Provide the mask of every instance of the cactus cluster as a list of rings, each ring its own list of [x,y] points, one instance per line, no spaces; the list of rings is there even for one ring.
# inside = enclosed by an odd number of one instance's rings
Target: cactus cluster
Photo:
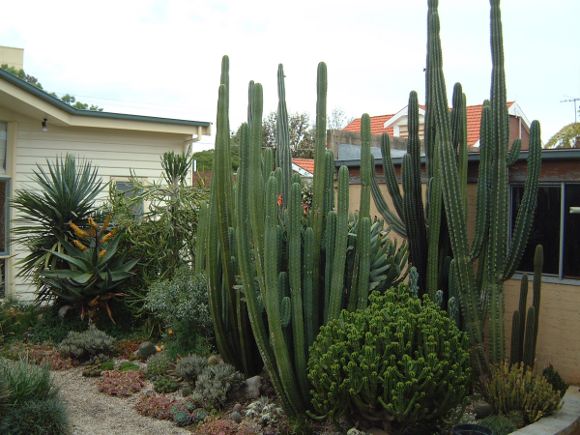
[[[522,277],[518,310],[514,311],[512,318],[511,347],[510,360],[511,364],[522,362],[527,366],[533,368],[534,366],[539,322],[541,285],[541,275],[543,267],[543,245],[537,245],[535,250],[534,259],[533,294],[533,301],[526,314],[528,287],[528,279],[526,273]]]
[[[340,317],[323,326],[311,350],[308,366],[312,390],[312,400],[315,410],[322,415],[336,417],[347,415],[360,416],[371,421],[390,421],[396,427],[402,426],[409,430],[416,425],[434,424],[462,401],[466,394],[470,379],[470,368],[467,336],[458,329],[452,320],[445,315],[429,297],[418,298],[407,285],[402,284],[381,294],[376,292],[371,295],[369,309],[352,312],[343,311]]]
[[[504,362],[497,366],[492,367],[491,375],[487,382],[483,384],[482,393],[487,401],[492,405],[497,414],[508,415],[513,412],[521,412],[526,425],[532,423],[543,417],[551,414],[559,408],[561,399],[560,394],[541,374],[535,375],[531,369],[521,362],[513,365]]]
[[[522,257],[533,221],[541,161],[540,125],[535,121],[531,124],[528,164],[528,175],[511,239],[508,235],[509,200],[508,167],[518,159],[521,142],[517,139],[509,149],[509,131],[505,84],[501,15],[498,0],[491,0],[491,30],[492,76],[491,97],[483,106],[480,136],[480,160],[477,193],[475,235],[470,244],[467,235],[467,159],[465,97],[459,84],[454,87],[453,108],[449,111],[442,62],[441,42],[439,33],[438,0],[429,0],[426,81],[426,102],[424,146],[426,156],[427,204],[423,205],[420,193],[421,168],[419,158],[417,101],[415,93],[411,93],[409,104],[409,134],[408,151],[402,166],[403,196],[399,189],[390,157],[388,137],[382,139],[383,164],[386,182],[395,210],[391,210],[382,196],[377,183],[373,181],[373,195],[378,208],[392,228],[409,241],[411,263],[419,270],[421,290],[433,295],[438,289],[449,290],[449,279],[454,280],[457,300],[451,304],[460,306],[463,327],[470,335],[475,365],[481,373],[487,372],[488,360],[498,362],[504,359],[503,306],[503,282],[512,276]],[[489,351],[486,355],[483,348],[483,325],[488,325]],[[447,292],[443,299],[448,303],[452,296]],[[360,165],[367,164],[363,158]]]
[[[228,93],[228,59],[224,56],[218,106],[217,134],[211,204],[207,211],[208,227],[205,231],[207,253],[205,260],[210,291],[210,306],[215,326],[218,349],[225,360],[250,376],[255,371],[256,347],[288,415],[302,415],[309,406],[309,389],[306,373],[308,351],[321,325],[337,317],[343,308],[354,310],[366,307],[369,289],[385,289],[405,278],[407,251],[405,243],[398,246],[388,239],[382,222],[370,218],[370,171],[364,172],[360,212],[349,216],[349,174],[346,167],[339,168],[337,193],[335,198],[333,153],[326,149],[326,108],[327,74],[324,62],[318,65],[315,167],[312,207],[306,211],[302,205],[302,183],[299,175],[292,175],[289,144],[283,67],[278,68],[278,104],[277,148],[262,150],[262,86],[252,81],[249,86],[248,121],[241,126],[240,164],[235,183],[228,162],[229,148]]]

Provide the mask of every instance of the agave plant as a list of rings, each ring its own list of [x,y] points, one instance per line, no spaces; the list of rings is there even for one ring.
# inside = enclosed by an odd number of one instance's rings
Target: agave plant
[[[60,240],[69,240],[71,236],[68,222],[79,224],[86,221],[94,209],[94,202],[105,185],[98,176],[97,169],[87,160],[78,161],[73,154],[68,154],[63,158],[58,158],[53,162],[47,160],[45,168],[38,164],[30,181],[36,184],[39,189],[31,190],[18,190],[11,205],[17,210],[16,226],[13,230],[16,240],[30,251],[20,262],[19,276],[30,278],[39,286],[39,299],[44,299],[46,291],[39,279],[40,272],[46,268],[54,268],[59,266],[59,259],[52,253],[64,251]]]
[[[52,251],[52,254],[63,262],[68,267],[43,270],[40,274],[40,279],[50,293],[58,302],[72,305],[80,309],[81,318],[88,317],[91,322],[95,314],[100,309],[105,309],[110,318],[114,322],[108,302],[112,299],[125,294],[115,291],[124,281],[133,275],[131,271],[137,263],[138,259],[125,260],[124,255],[118,253],[121,232],[116,229],[109,229],[109,218],[106,218],[102,225],[98,225],[89,216],[87,229],[83,229],[70,221],[69,225],[71,230],[77,238],[71,241],[61,238],[60,242],[65,252]]]

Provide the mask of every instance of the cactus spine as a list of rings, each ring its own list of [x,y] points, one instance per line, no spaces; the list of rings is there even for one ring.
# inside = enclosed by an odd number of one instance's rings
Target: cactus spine
[[[422,220],[423,204],[413,193],[420,171],[414,156],[414,143],[415,95],[411,94],[409,105],[409,138],[407,154],[403,161],[403,196],[399,190],[392,165],[387,137],[382,140],[383,164],[386,184],[394,205],[394,211],[388,208],[377,184],[373,182],[372,191],[377,207],[395,231],[409,240],[411,261],[419,270],[420,282],[432,296],[437,289],[449,287],[441,273],[447,261],[444,246],[450,244],[454,263],[453,285],[456,289],[464,327],[471,339],[475,366],[481,374],[487,372],[488,357],[483,351],[483,325],[489,326],[489,360],[500,363],[504,357],[503,310],[503,282],[512,276],[523,255],[533,220],[541,160],[541,148],[539,124],[535,121],[531,125],[527,180],[521,205],[518,210],[512,238],[508,240],[508,166],[517,159],[520,145],[516,140],[508,154],[508,117],[506,99],[502,33],[499,0],[490,0],[491,12],[491,48],[493,65],[490,101],[484,103],[480,135],[480,158],[475,237],[470,244],[467,235],[467,152],[465,136],[465,97],[459,85],[454,87],[453,110],[449,113],[442,63],[441,45],[439,33],[438,0],[429,0],[426,82],[425,146],[428,183],[426,214],[427,218]],[[443,201],[445,214],[440,213]],[[427,244],[422,234],[426,230]],[[520,324],[524,316],[520,313]]]
[[[511,364],[522,362],[528,366],[533,368],[535,359],[537,338],[539,327],[540,301],[541,293],[541,276],[543,268],[543,245],[537,245],[535,249],[534,258],[533,293],[533,299],[532,304],[527,310],[527,317],[526,314],[528,287],[528,276],[524,275],[521,282],[519,303],[518,308],[513,314],[512,325],[512,333],[510,359]]]

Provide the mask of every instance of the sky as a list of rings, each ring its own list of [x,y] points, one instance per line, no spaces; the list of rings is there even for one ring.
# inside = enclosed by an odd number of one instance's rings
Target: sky
[[[221,58],[226,53],[230,59],[230,125],[234,130],[246,117],[248,81],[253,80],[264,86],[264,114],[275,111],[277,103],[276,73],[279,62],[284,65],[288,111],[308,112],[314,120],[316,97],[316,72],[318,62],[325,61],[328,67],[328,110],[341,109],[348,118],[394,113],[406,106],[409,92],[415,89],[423,103],[427,0],[376,1],[316,0],[269,1],[255,0],[102,0],[98,2],[55,0],[50,2],[30,0],[25,2],[4,2],[0,16],[0,45],[24,48],[24,69],[39,79],[46,90],[60,94],[70,93],[83,101],[99,105],[107,111],[215,122]],[[516,100],[529,120],[538,119],[542,125],[542,138],[544,142],[562,127],[574,121],[574,103],[561,101],[580,96],[580,40],[577,21],[580,16],[580,0],[502,0],[508,100]],[[449,93],[457,80],[461,82],[469,104],[479,104],[489,96],[491,65],[489,42],[489,2],[485,0],[439,0],[444,69]]]

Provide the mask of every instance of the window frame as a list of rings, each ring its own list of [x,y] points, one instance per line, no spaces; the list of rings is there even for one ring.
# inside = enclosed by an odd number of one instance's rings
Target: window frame
[[[558,264],[558,274],[555,274],[542,272],[542,281],[563,284],[580,285],[580,279],[570,278],[564,277],[564,241],[565,237],[566,189],[566,185],[576,185],[580,186],[580,181],[556,181],[552,182],[540,182],[537,187],[559,187],[560,191],[559,237],[558,250],[559,255]],[[513,199],[515,187],[524,187],[524,183],[515,182],[517,183],[510,183],[509,198],[509,226],[508,230],[511,241],[513,234],[513,227],[514,213],[518,212],[514,210]],[[522,279],[523,275],[533,273],[528,271],[523,271],[516,269],[515,275],[511,278]]]

